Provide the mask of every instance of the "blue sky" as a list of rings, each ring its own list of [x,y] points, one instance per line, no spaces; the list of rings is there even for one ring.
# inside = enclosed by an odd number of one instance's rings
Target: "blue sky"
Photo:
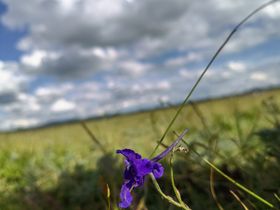
[[[15,30],[11,30],[4,25],[2,24],[4,23],[0,22],[0,36],[1,44],[0,53],[0,57],[2,61],[14,60],[18,60],[22,53],[16,48],[16,43],[25,35],[25,31],[22,27],[22,29]],[[7,10],[7,8],[5,4],[3,4],[0,0],[0,16],[4,16],[3,15]]]
[[[0,0],[0,115],[1,119],[0,130],[6,130],[35,126],[49,122],[74,118],[84,118],[159,106],[162,102],[175,103],[182,101],[211,57],[235,25],[250,12],[265,1],[261,0],[249,1],[238,0],[234,1],[228,0],[191,1],[181,0],[67,0],[26,0],[24,4],[19,0]],[[192,100],[242,92],[253,88],[280,85],[280,4],[276,3],[256,15],[238,31],[211,68],[193,95]]]

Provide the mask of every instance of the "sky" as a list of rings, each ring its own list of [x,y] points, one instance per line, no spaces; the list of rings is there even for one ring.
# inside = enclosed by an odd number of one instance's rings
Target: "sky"
[[[9,130],[36,126],[51,122],[128,112],[157,107],[163,104],[182,102],[184,98],[212,56],[236,24],[258,6],[266,2],[262,0],[247,1],[241,0],[211,0],[205,1],[171,0],[24,0],[0,0],[0,130]],[[201,99],[239,93],[252,89],[280,85],[280,2],[265,9],[250,19],[233,37],[204,77],[190,100]]]

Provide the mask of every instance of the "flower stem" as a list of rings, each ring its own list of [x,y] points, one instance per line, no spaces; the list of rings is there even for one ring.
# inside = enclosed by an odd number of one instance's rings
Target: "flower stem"
[[[149,174],[156,189],[164,199],[165,199],[170,203],[180,208],[182,208],[188,210],[190,209],[183,208],[185,207],[181,205],[181,203],[176,202],[173,198],[163,193],[160,187],[153,174],[151,173]]]
[[[175,192],[176,197],[181,205],[181,209],[182,208],[186,210],[191,210],[183,201],[181,197],[181,195],[175,184],[174,176],[173,167],[173,150],[172,153],[170,155],[170,171],[171,183],[173,188],[174,194]]]
[[[111,195],[109,186],[110,185],[106,184],[106,190],[107,204],[108,205],[107,208],[109,210],[111,209],[110,195]]]

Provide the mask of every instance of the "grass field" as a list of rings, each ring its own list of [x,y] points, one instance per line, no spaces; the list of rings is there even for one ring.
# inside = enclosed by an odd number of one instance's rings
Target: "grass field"
[[[87,126],[106,150],[102,151],[87,133],[80,123],[71,123],[30,130],[0,134],[0,209],[8,210],[31,209],[74,209],[106,209],[106,198],[104,188],[107,183],[111,190],[111,209],[117,209],[118,195],[122,180],[122,157],[115,155],[115,150],[122,148],[131,148],[145,156],[149,156],[176,111],[176,107],[168,108],[102,119],[85,121]],[[186,106],[171,129],[178,132],[190,128],[186,138],[191,148],[199,152],[202,156],[214,162],[226,173],[272,203],[279,208],[279,202],[277,198],[280,194],[280,90],[276,89],[247,95],[201,102]],[[218,209],[217,202],[225,209],[242,209],[241,203],[235,199],[230,190],[234,191],[246,206],[250,209],[268,209],[263,204],[241,191],[217,174],[213,183],[217,199],[215,200],[209,186],[210,169],[190,150],[187,154],[176,155],[174,168],[176,181],[183,198],[192,209]],[[176,209],[160,198],[149,181],[142,190],[136,190],[133,209]],[[165,161],[166,173],[159,181],[164,191],[168,194],[172,194],[169,177],[167,161]],[[168,144],[177,137],[171,131],[163,143]],[[164,148],[160,147],[159,152]]]

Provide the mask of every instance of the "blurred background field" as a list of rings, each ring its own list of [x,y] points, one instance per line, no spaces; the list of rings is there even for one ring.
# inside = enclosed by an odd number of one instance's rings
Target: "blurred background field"
[[[102,150],[92,139],[79,122],[70,123],[23,131],[0,133],[0,209],[6,210],[43,209],[71,210],[106,209],[106,183],[111,189],[111,209],[117,209],[118,195],[122,181],[122,157],[116,155],[114,150],[122,148],[131,148],[145,156],[149,156],[175,112],[177,107],[169,107],[156,110],[86,121],[85,123],[106,151]],[[177,132],[181,132],[186,128],[190,128],[186,138],[191,147],[200,153],[204,157],[215,163],[222,170],[233,178],[279,207],[277,196],[280,192],[280,89],[276,89],[244,95],[193,103],[184,108],[172,129]],[[187,154],[180,153],[176,155],[174,168],[176,181],[184,199],[192,209],[217,209],[217,202],[225,209],[242,209],[240,202],[235,199],[230,190],[234,191],[249,209],[268,209],[264,205],[245,194],[216,173],[213,183],[214,191],[210,191],[210,169],[190,150]],[[176,209],[158,196],[150,182],[141,190],[135,190],[133,209]],[[169,177],[167,161],[165,161],[166,169],[165,176],[158,181],[166,194],[172,194]],[[167,145],[177,137],[171,131],[163,143]],[[212,197],[214,192],[217,197],[216,200]],[[160,147],[159,152],[165,148]]]

